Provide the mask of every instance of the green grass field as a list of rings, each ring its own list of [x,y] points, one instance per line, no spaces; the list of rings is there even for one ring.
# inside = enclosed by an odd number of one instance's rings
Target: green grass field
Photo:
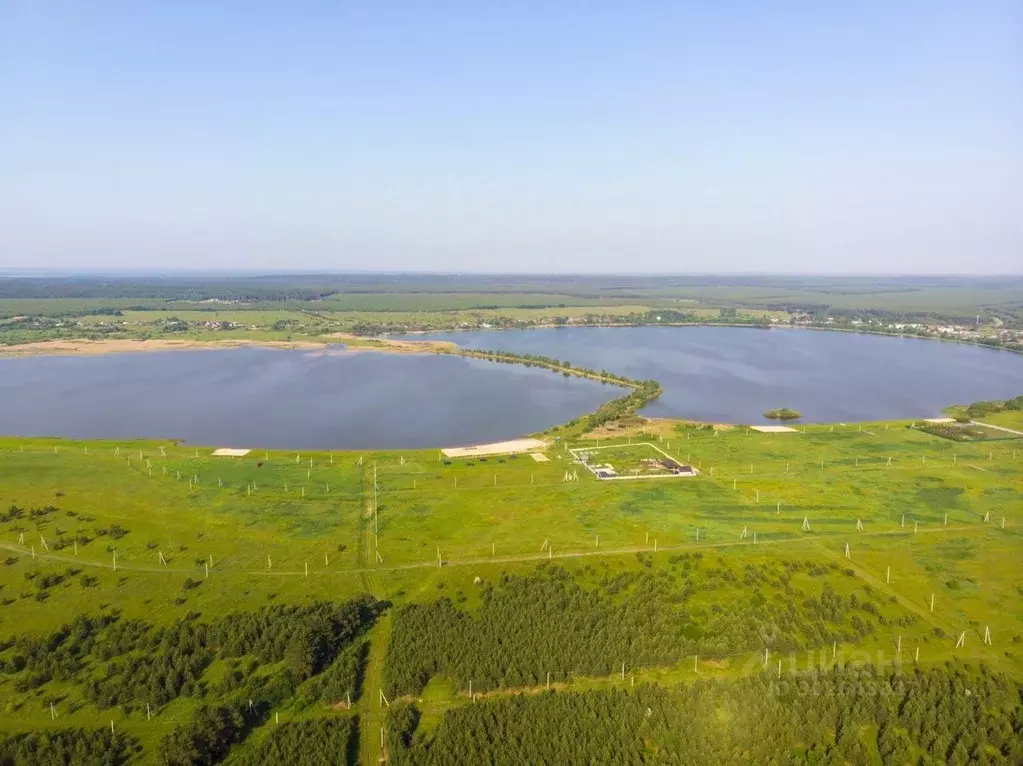
[[[868,586],[887,594],[886,621],[908,618],[907,626],[875,633],[831,656],[827,646],[785,656],[786,669],[837,661],[894,662],[921,646],[921,663],[974,660],[1023,678],[1023,658],[1016,645],[1023,630],[1023,599],[1017,570],[1023,547],[1023,439],[957,444],[894,422],[808,427],[790,435],[679,427],[655,442],[665,452],[700,468],[701,476],[677,480],[600,482],[573,462],[569,449],[596,445],[593,440],[556,445],[542,463],[527,456],[447,461],[436,451],[341,453],[254,452],[243,458],[213,457],[210,449],[155,442],[118,443],[6,438],[0,442],[0,549],[1,636],[52,631],[75,615],[109,613],[170,624],[196,612],[208,619],[269,604],[338,600],[366,592],[397,605],[450,596],[471,612],[480,606],[474,579],[493,582],[552,561],[593,586],[610,573],[664,569],[680,581],[671,557],[699,551],[737,569],[789,559],[836,566],[843,572],[826,578],[839,594],[853,594]],[[73,713],[65,700],[56,722],[42,700],[75,692],[60,681],[20,694],[0,675],[7,706],[0,728],[9,731],[77,724],[106,726],[111,718],[151,747],[175,724],[190,717],[195,700],[179,697],[154,718],[98,708],[83,699]],[[567,680],[567,689],[588,689],[644,681],[672,683],[711,674],[727,677],[757,667],[755,653],[715,658],[694,670],[693,659],[630,669],[629,678],[601,674]],[[376,701],[392,623],[386,614],[371,631],[364,697],[357,705],[363,763],[376,758],[384,712]],[[437,725],[444,711],[467,702],[464,691],[438,676],[421,696],[425,728]],[[693,608],[705,611],[720,601],[742,609],[748,594],[740,587],[694,596]],[[283,721],[335,712],[295,701],[278,709]],[[627,440],[599,443],[629,453]],[[565,471],[575,467],[579,481],[563,482]],[[214,680],[224,667],[216,662],[205,673]],[[982,642],[988,625],[995,639],[990,647]],[[957,650],[954,639],[965,632],[965,646]],[[266,735],[258,730],[245,748]],[[43,588],[39,575],[56,580]]]

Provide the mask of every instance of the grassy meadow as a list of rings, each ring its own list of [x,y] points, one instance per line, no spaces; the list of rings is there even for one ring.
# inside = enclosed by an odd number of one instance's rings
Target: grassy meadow
[[[690,578],[695,588],[689,610],[710,616],[715,603],[741,612],[755,595],[744,585],[701,592],[702,575],[681,568],[678,556],[696,553],[733,570],[796,561],[829,568],[823,578],[793,574],[794,593],[815,593],[824,581],[842,597],[881,592],[880,627],[856,642],[785,653],[783,671],[853,661],[881,664],[914,661],[919,646],[921,662],[976,661],[1023,678],[1023,597],[1018,574],[1023,545],[1023,439],[958,444],[911,428],[904,422],[809,426],[782,435],[659,422],[658,433],[598,442],[624,455],[644,439],[701,470],[699,477],[601,482],[572,460],[569,448],[599,446],[596,439],[554,443],[542,463],[527,455],[450,460],[437,451],[306,453],[254,450],[246,457],[214,457],[211,448],[156,442],[110,442],[7,438],[0,440],[0,637],[51,632],[78,614],[109,614],[170,624],[198,613],[205,619],[267,606],[343,599],[367,592],[396,606],[448,597],[470,613],[481,607],[478,585],[555,564],[592,587],[621,572],[661,572],[680,588]],[[63,681],[19,693],[8,676],[0,676],[6,706],[0,729],[10,731],[71,725],[124,727],[150,748],[194,710],[195,701],[181,696],[153,717],[98,708]],[[392,617],[386,611],[370,632],[363,696],[350,712],[301,701],[301,692],[276,710],[283,721],[323,715],[360,715],[361,760],[371,763],[379,754],[379,730],[385,711],[374,696],[381,687]],[[667,683],[761,671],[760,650],[702,660],[682,655],[666,663],[558,680],[557,688],[587,689],[644,682]],[[425,733],[438,725],[445,711],[468,702],[465,691],[442,674],[431,679],[419,699]],[[790,589],[767,590],[755,597],[799,607]],[[268,736],[263,726],[240,747],[251,749]],[[225,669],[219,660],[204,670],[213,683]],[[61,699],[55,721],[45,700]],[[579,480],[564,481],[566,471],[576,471]]]

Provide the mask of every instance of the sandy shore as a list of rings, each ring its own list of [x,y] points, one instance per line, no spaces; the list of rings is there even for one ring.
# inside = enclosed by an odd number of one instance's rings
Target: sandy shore
[[[146,340],[118,339],[91,340],[85,339],[52,340],[9,346],[0,346],[0,358],[40,355],[65,355],[86,356],[107,354],[158,351],[187,350],[212,350],[252,346],[277,349],[327,351],[345,344],[344,352],[373,351],[377,352],[415,354],[444,352],[454,348],[453,344],[437,342],[425,342],[373,340],[340,334],[324,336],[325,340],[279,341],[240,338],[220,340],[150,339]]]

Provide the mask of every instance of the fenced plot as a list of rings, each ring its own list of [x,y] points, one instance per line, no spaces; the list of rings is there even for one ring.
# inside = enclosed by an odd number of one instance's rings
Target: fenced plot
[[[599,479],[605,480],[667,478],[691,477],[700,474],[696,468],[672,456],[652,443],[644,442],[633,444],[573,448],[569,450],[573,457]]]

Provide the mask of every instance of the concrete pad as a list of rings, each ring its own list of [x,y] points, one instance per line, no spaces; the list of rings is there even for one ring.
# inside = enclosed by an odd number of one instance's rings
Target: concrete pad
[[[537,462],[548,462],[549,460],[545,454],[534,452],[530,454],[533,460]]]
[[[759,426],[749,426],[752,430],[763,433],[797,433],[796,429],[787,426],[773,425],[763,425]]]
[[[248,449],[219,448],[212,453],[213,456],[218,456],[241,457],[248,455],[252,450]]]

